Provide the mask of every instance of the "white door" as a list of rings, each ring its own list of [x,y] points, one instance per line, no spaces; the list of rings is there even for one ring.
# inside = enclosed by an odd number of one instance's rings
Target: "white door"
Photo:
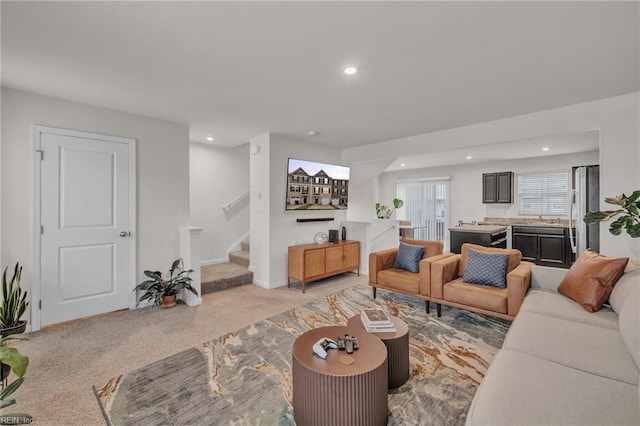
[[[57,129],[37,128],[35,145],[40,154],[40,222],[41,226],[40,245],[40,326],[46,325],[129,307],[132,290],[133,245],[132,228],[134,222],[132,206],[132,163],[134,155],[134,140]]]

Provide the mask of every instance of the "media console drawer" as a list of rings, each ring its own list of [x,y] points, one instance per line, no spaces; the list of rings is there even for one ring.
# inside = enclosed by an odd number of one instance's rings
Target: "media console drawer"
[[[354,270],[356,270],[359,277],[359,261],[360,257],[359,248],[359,242],[351,240],[344,240],[337,243],[311,244],[288,246],[288,272],[287,287],[290,288],[291,280],[293,279],[301,282],[303,294],[306,290],[306,283],[312,281],[343,273]]]

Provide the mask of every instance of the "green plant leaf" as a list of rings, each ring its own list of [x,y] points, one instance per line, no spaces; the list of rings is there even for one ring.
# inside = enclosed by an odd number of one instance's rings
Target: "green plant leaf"
[[[621,208],[620,210],[610,211],[603,211],[587,212],[583,218],[584,222],[588,224],[603,221],[607,221],[611,219],[617,215],[624,212]]]
[[[0,361],[5,364],[9,365],[16,376],[21,377],[26,373],[27,368],[29,364],[29,358],[19,353],[18,349],[13,347],[6,347],[2,346],[0,349]]]
[[[7,405],[0,404],[0,408],[10,405],[15,404],[15,399],[11,399],[7,400],[7,397],[14,393],[22,384],[24,380],[24,377],[20,377],[7,386],[0,394],[0,400],[4,402],[5,401],[9,404],[5,404]]]
[[[640,237],[640,223],[636,223],[636,224],[627,227],[627,232],[631,237],[636,238]]]
[[[635,190],[631,195],[627,197],[627,201],[628,203],[632,203],[636,201],[640,198],[640,190]]]
[[[622,231],[622,230],[625,226],[626,220],[625,222],[625,217],[621,217],[612,222],[609,229],[609,231],[614,235],[620,235]]]

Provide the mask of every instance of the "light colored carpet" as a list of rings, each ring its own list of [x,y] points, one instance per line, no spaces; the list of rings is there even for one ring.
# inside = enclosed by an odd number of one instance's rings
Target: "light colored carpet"
[[[406,384],[388,393],[389,425],[463,425],[476,389],[493,357],[501,346],[508,327],[508,322],[456,309],[445,309],[441,318],[426,315],[422,300],[380,290],[377,300],[372,300],[370,288],[353,286],[321,299],[298,306],[144,367],[114,377],[105,384],[98,383],[97,395],[114,426],[195,425],[255,425],[260,424],[290,426],[295,424],[292,403],[291,351],[296,337],[310,329],[332,325],[345,325],[349,318],[370,307],[380,308],[404,320],[409,327],[410,377]]]
[[[347,274],[308,284],[306,294],[302,294],[299,284],[294,283],[289,290],[285,287],[269,290],[251,284],[203,295],[203,305],[193,308],[181,305],[171,309],[153,308],[122,311],[51,327],[29,334],[30,341],[20,342],[20,351],[31,358],[24,385],[14,394],[18,402],[9,411],[32,414],[38,425],[105,425],[104,419],[92,391],[92,386],[124,372],[139,368],[270,316],[355,285],[367,286],[367,277]]]

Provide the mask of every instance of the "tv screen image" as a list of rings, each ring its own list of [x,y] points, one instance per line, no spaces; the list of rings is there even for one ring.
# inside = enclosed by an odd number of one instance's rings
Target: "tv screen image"
[[[349,167],[331,164],[289,158],[287,168],[286,210],[347,210],[348,204]]]

